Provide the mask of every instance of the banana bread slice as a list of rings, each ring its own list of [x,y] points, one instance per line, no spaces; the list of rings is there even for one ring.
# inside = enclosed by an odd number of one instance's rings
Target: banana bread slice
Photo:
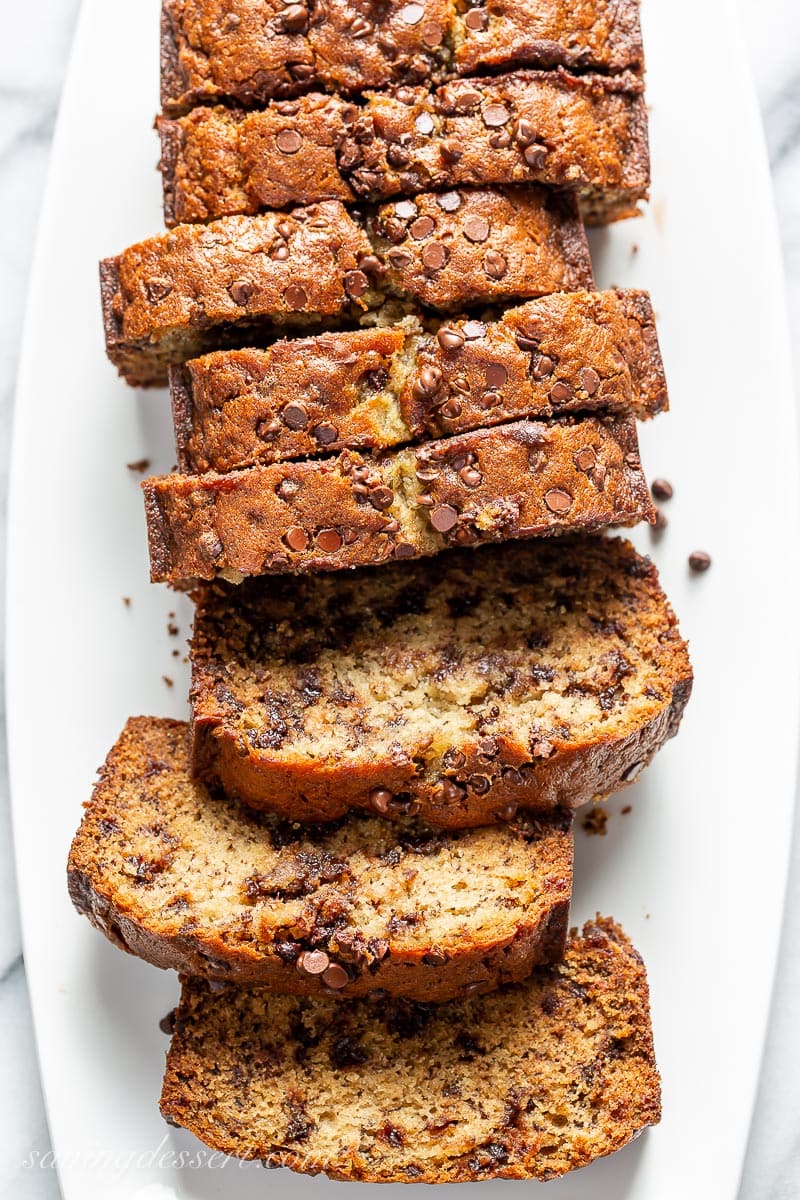
[[[404,194],[467,185],[539,183],[569,189],[578,195],[584,220],[597,224],[632,215],[648,193],[650,175],[647,116],[641,76],[576,76],[564,71],[526,71],[505,76],[463,80],[432,90],[425,87],[366,95],[358,106],[337,97],[315,93],[255,111],[202,106],[177,119],[159,118],[165,221],[171,225],[331,199],[350,201],[357,197],[377,201]]]
[[[167,383],[167,367],[221,346],[238,345],[286,326],[340,324],[380,307],[390,298],[443,310],[594,286],[588,247],[574,198],[538,188],[426,194],[381,207],[366,214],[351,214],[336,200],[282,214],[223,218],[208,225],[184,225],[135,245],[99,265],[107,353],[129,382],[146,385]]]
[[[575,536],[451,552],[445,572],[434,562],[412,562],[340,575],[249,580],[237,588],[220,583],[199,592],[191,650],[195,772],[251,805],[298,820],[330,820],[356,807],[394,818],[413,811],[430,824],[449,829],[493,823],[521,810],[573,808],[632,782],[664,742],[676,734],[693,682],[688,652],[652,564],[623,540]]]
[[[70,894],[77,909],[117,944],[154,964],[214,979],[265,986],[278,994],[358,996],[375,989],[416,1000],[446,1000],[470,990],[485,990],[527,977],[534,966],[562,957],[567,930],[572,864],[571,817],[519,818],[507,824],[466,831],[438,832],[409,817],[397,824],[357,813],[322,827],[299,826],[210,794],[202,784],[191,782],[188,726],[180,722],[137,717],[129,722],[106,762],[71,849],[68,870]]]
[[[255,106],[274,97],[296,96],[314,87],[351,94],[370,88],[445,79],[458,74],[482,73],[515,65],[595,68],[605,73],[642,66],[643,54],[638,0],[582,0],[568,4],[563,0],[508,0],[502,5],[471,4],[468,0],[382,0],[330,0],[288,4],[275,0],[163,0],[161,36],[161,99],[165,111],[180,112],[196,104],[224,100]]]
[[[455,1183],[501,1178],[551,1179],[617,1150],[661,1119],[660,1082],[655,1062],[646,973],[641,959],[620,927],[599,916],[571,935],[564,961],[538,971],[525,982],[446,1005],[420,1004],[374,997],[342,1002],[274,997],[262,989],[213,991],[205,981],[185,980],[166,1066],[160,1109],[170,1123],[187,1128],[209,1146],[230,1155],[351,1182]]]
[[[520,421],[373,456],[346,449],[338,457],[260,465],[226,474],[171,475],[149,478],[144,485],[152,581],[185,585],[220,577],[239,582],[243,577],[278,572],[328,571],[435,554],[448,547],[634,524],[655,516],[640,463],[634,418],[588,418],[549,423]]]
[[[507,311],[495,322],[456,319],[424,326],[413,315],[394,326],[326,333],[313,338],[278,342],[267,348],[215,352],[169,371],[179,468],[184,472],[228,471],[252,465],[330,453],[346,448],[379,450],[417,439],[447,435],[525,417],[548,418],[565,414],[599,412],[632,413],[643,420],[668,408],[668,398],[651,303],[644,291],[555,293]]]

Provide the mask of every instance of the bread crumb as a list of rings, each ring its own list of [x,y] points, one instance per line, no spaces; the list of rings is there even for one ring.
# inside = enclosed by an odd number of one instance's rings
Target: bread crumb
[[[167,630],[170,636],[178,636],[180,630],[178,625],[171,621],[167,624]]]
[[[174,687],[174,680],[170,677],[166,675],[163,675],[162,678],[166,686],[170,688]]]
[[[608,811],[601,805],[594,805],[584,819],[582,825],[583,829],[587,834],[594,835],[605,836],[607,832],[607,825],[609,817]]]
[[[132,602],[129,596],[122,597],[123,603],[126,608],[130,608]]]
[[[143,474],[150,469],[151,460],[144,458],[142,459],[127,463],[127,469],[134,473]]]

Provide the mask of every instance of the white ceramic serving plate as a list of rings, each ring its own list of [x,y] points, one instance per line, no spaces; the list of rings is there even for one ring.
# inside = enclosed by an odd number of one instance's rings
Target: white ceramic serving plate
[[[657,543],[643,530],[637,542],[653,552],[693,650],[697,687],[682,730],[635,790],[611,803],[607,837],[590,837],[578,828],[576,922],[600,910],[623,921],[649,965],[657,1049],[664,1082],[664,1122],[619,1155],[547,1187],[551,1200],[734,1200],[746,1140],[774,967],[790,827],[798,720],[798,470],[782,283],[768,174],[743,45],[724,0],[646,0],[654,187],[648,217],[593,236],[598,281],[648,287],[655,298],[674,411],[643,431],[647,471],[674,481],[668,531]],[[187,602],[149,584],[139,480],[124,464],[147,456],[159,471],[172,465],[166,395],[129,391],[104,358],[95,261],[160,228],[157,144],[150,125],[157,105],[157,0],[124,5],[85,0],[57,134],[29,302],[17,401],[10,517],[8,617],[8,710],[15,831],[25,948],[50,1125],[65,1200],[150,1200],[343,1195],[343,1185],[240,1166],[168,1166],[170,1151],[199,1149],[193,1138],[164,1126],[157,1107],[166,1041],[156,1024],[178,995],[176,979],[117,952],[71,911],[65,888],[64,858],[98,767],[129,713],[186,714],[187,672],[166,629],[169,612],[178,613],[181,651],[190,616]],[[686,554],[699,546],[714,554],[713,570],[700,578],[688,575]],[[478,1184],[482,1197],[522,1197],[531,1184]]]

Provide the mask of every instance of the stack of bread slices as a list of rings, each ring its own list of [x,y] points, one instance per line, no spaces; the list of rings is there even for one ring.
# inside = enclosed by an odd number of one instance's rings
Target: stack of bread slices
[[[160,1105],[165,1118],[226,1153],[350,1181],[426,1183],[557,1176],[620,1148],[661,1116],[644,965],[617,923],[604,917],[569,932],[573,811],[632,783],[678,727],[692,684],[688,654],[652,563],[606,529],[654,520],[635,425],[668,407],[651,302],[640,290],[595,291],[584,227],[634,215],[648,191],[649,163],[637,0],[163,0],[161,169],[167,230],[100,264],[107,353],[132,385],[170,385],[179,468],[143,484],[153,579],[192,591],[191,722],[134,717],[110,753],[69,854],[69,884],[75,906],[120,947],[183,976]]]

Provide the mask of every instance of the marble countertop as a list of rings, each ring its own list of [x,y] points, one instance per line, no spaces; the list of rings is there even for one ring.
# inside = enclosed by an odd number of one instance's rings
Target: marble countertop
[[[49,148],[79,0],[41,0],[34,6],[6,5],[0,42],[0,176],[0,267],[4,283],[0,305],[0,491],[4,514],[16,360],[28,274]],[[4,1151],[0,1165],[0,1200],[57,1200],[60,1190],[53,1170],[29,1170],[21,1166],[32,1150],[47,1151],[48,1135],[39,1083],[18,923],[8,807],[4,741],[0,735],[0,1060],[5,1064],[6,1082],[0,1104]],[[800,988],[800,820],[795,833],[780,960],[760,1086],[739,1200],[795,1200],[800,1194],[800,1023],[796,1017]],[[800,335],[800,6],[793,0],[739,0],[766,129],[786,267],[788,300],[792,330]],[[731,1086],[736,1086],[733,1059]]]

